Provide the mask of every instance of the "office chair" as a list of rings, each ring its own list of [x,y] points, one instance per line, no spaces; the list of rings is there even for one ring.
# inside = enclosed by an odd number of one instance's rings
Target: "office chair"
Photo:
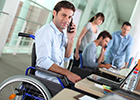
[[[129,62],[127,67],[128,69],[134,60],[134,57],[131,57],[129,60]]]

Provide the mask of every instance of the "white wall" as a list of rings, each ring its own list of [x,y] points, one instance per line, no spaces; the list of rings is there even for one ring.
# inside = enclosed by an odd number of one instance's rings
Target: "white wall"
[[[114,29],[114,31],[122,30],[121,29],[122,24],[119,24],[117,23]]]
[[[5,4],[3,8],[3,11],[9,14],[7,17],[7,19],[4,26],[3,31],[0,32],[0,44],[1,42],[0,49],[0,56],[1,58],[1,54],[3,50],[4,46],[6,42],[6,40],[10,31],[11,26],[15,17],[16,12],[19,4],[20,0],[6,0]]]

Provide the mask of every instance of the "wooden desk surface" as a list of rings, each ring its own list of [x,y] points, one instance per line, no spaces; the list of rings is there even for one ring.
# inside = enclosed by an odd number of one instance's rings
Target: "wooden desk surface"
[[[76,83],[75,86],[76,88],[84,91],[97,96],[100,97],[104,96],[106,94],[103,93],[103,89],[97,87],[94,85],[98,83],[95,83],[91,81],[90,81],[86,78]]]
[[[113,73],[113,72],[105,70],[106,69],[99,68],[100,71],[106,73],[117,77],[123,79],[125,78],[125,76]]]
[[[136,90],[133,91],[133,92],[139,95],[140,95],[140,92]]]
[[[80,93],[66,88],[62,90],[51,99],[52,100],[77,100],[73,97],[79,95]]]

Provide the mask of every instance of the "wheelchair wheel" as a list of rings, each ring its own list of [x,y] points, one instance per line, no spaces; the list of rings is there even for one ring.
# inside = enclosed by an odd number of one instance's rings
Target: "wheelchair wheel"
[[[51,95],[49,91],[41,82],[34,78],[28,76],[22,75],[16,75],[18,76],[14,76],[7,79],[0,84],[0,100],[49,100],[51,99]]]

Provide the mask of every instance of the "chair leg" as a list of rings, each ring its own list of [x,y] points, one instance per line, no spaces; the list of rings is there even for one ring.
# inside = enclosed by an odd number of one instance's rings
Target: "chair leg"
[[[71,60],[70,59],[69,64],[67,68],[69,70],[71,70],[71,65],[72,67],[73,60]]]

